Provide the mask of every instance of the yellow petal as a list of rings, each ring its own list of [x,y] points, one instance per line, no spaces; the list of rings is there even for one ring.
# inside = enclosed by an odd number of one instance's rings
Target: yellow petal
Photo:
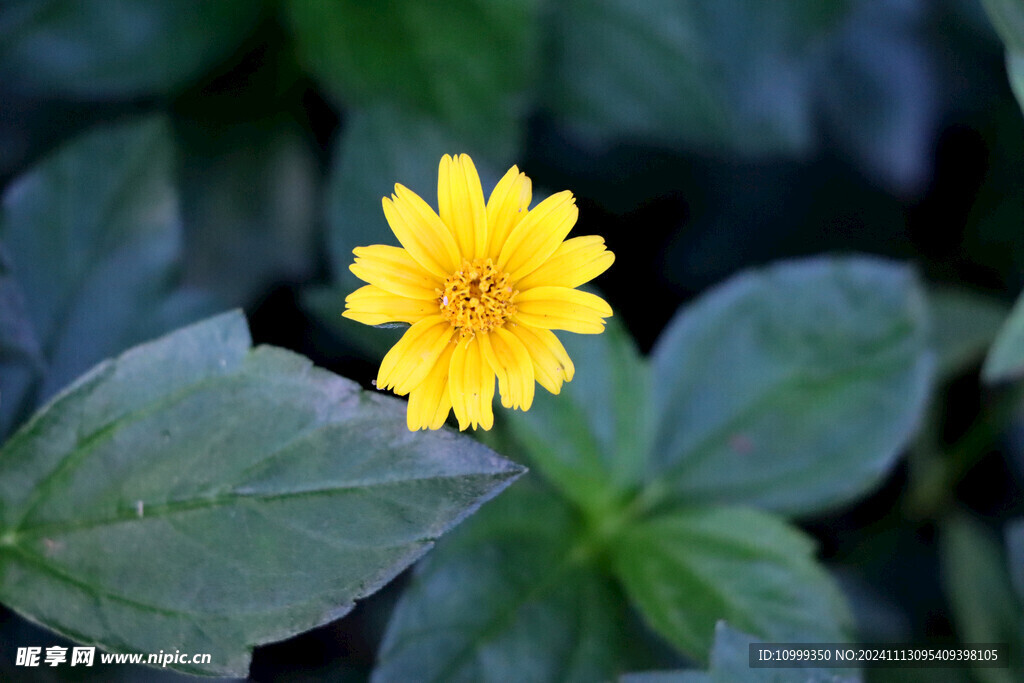
[[[574,288],[592,280],[610,267],[615,259],[614,254],[605,248],[604,238],[597,236],[583,236],[567,240],[558,247],[548,260],[535,270],[517,283],[516,287],[521,291],[540,286],[556,286]]]
[[[514,165],[496,185],[487,202],[488,246],[486,255],[497,260],[502,247],[511,231],[527,213],[532,196],[532,182]]]
[[[431,208],[417,194],[397,183],[391,199],[383,198],[382,204],[386,219],[395,235],[416,262],[428,271],[443,280],[461,264],[457,246],[451,234]]]
[[[380,245],[363,246],[353,249],[356,260],[350,267],[351,272],[361,279],[384,290],[400,296],[423,300],[436,300],[438,296],[437,290],[441,288],[443,281],[432,275],[417,263],[406,250],[399,247]]]
[[[560,329],[578,333],[593,334],[602,332],[604,328],[603,318],[612,316],[612,310],[604,300],[590,293],[563,287],[546,287],[535,288],[519,293],[515,300],[516,310],[515,321],[535,327],[550,329]]]
[[[533,363],[536,381],[553,394],[558,394],[564,381],[571,381],[574,375],[574,364],[555,334],[549,330],[534,328],[519,324],[506,327],[523,345],[527,350]]]
[[[423,429],[437,430],[443,426],[451,409],[451,404],[448,383],[450,359],[455,347],[455,343],[449,343],[438,358],[433,367],[421,383],[410,392],[407,413],[407,426],[412,431]]]
[[[493,415],[492,404],[494,391],[495,375],[490,366],[483,357],[481,347],[476,337],[470,337],[459,342],[451,356],[449,372],[449,390],[451,402],[461,431],[471,426],[475,429],[479,426],[486,430],[493,426]]]
[[[341,314],[345,317],[369,325],[378,325],[390,322],[403,322],[414,323],[427,316],[439,312],[436,302],[414,299],[393,294],[373,285],[366,285],[349,294],[345,299],[346,310]]]
[[[438,200],[441,221],[451,229],[463,258],[470,260],[484,256],[487,244],[487,214],[481,184],[476,168],[468,155],[462,154],[454,157],[446,155],[440,160],[438,176]]]
[[[534,377],[533,364],[529,353],[521,341],[508,331],[502,328],[497,328],[489,333],[478,335],[483,355],[496,375],[503,406],[509,408],[528,410],[532,404],[534,396]]]
[[[412,325],[384,357],[378,372],[377,385],[378,389],[392,389],[398,395],[405,395],[421,383],[430,371],[450,340],[452,332],[451,324],[439,315],[434,315],[423,319]]]
[[[498,267],[508,273],[513,281],[517,281],[532,272],[551,256],[575,224],[578,217],[578,211],[571,192],[563,191],[546,199],[535,207],[513,228],[501,249],[497,263]]]

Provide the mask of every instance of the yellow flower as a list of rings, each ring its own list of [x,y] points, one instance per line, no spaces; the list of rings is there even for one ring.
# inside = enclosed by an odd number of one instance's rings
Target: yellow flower
[[[604,272],[615,260],[599,235],[564,239],[577,221],[578,209],[569,190],[553,195],[529,210],[532,188],[530,179],[513,166],[498,183],[485,204],[479,176],[471,159],[466,154],[441,158],[438,179],[438,215],[422,198],[398,183],[392,196],[383,200],[384,215],[402,247],[379,245],[356,248],[352,272],[368,284],[348,295],[343,316],[371,326],[396,321],[412,325],[382,360],[375,386],[409,396],[407,423],[410,430],[440,428],[453,408],[461,430],[492,427],[495,378],[504,407],[526,410],[532,405],[535,381],[555,395],[574,375],[574,365],[552,329],[599,334],[612,311],[602,298],[574,289]]]

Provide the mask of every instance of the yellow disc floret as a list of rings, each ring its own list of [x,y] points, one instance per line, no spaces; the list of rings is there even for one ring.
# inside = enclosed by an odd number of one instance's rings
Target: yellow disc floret
[[[462,338],[472,337],[476,332],[488,332],[503,325],[516,310],[513,300],[517,292],[509,282],[509,275],[496,268],[491,258],[479,258],[472,261],[464,261],[459,269],[445,280],[444,289],[438,291],[438,301],[442,316],[458,330]]]

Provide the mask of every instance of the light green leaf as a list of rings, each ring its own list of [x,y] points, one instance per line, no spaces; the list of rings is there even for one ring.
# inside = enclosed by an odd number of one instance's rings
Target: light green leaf
[[[306,358],[272,346],[252,349],[243,315],[232,313],[213,318],[133,349],[92,369],[38,413],[0,450],[0,600],[31,619],[66,636],[113,651],[141,652],[174,651],[211,653],[212,664],[180,667],[197,674],[245,675],[254,645],[287,637],[344,615],[355,600],[375,591],[430,548],[434,539],[514,479],[523,470],[469,439],[447,432],[409,433],[402,402],[359,389],[354,383],[313,367]]]
[[[1011,669],[977,668],[973,672],[977,680],[987,683],[1008,683],[1021,680],[1024,649],[1024,608],[1014,594],[1001,550],[993,535],[977,522],[961,515],[953,517],[944,524],[940,538],[940,552],[943,584],[951,606],[955,625],[963,643],[1009,643]]]
[[[0,27],[0,80],[33,94],[99,99],[175,92],[237,49],[263,15],[259,3],[197,0],[104,0],[100,2],[65,2],[61,0],[25,0],[7,5]]]
[[[0,434],[7,433],[36,406],[94,364],[130,346],[209,313],[212,307],[205,296],[177,288],[181,240],[177,198],[173,183],[173,150],[166,122],[159,118],[97,130],[73,141],[15,180],[5,191],[0,233],[8,250],[46,366],[42,374],[8,364],[0,369],[4,396],[0,406]]]
[[[392,102],[441,123],[460,140],[467,140],[502,155],[517,147],[521,120],[528,112],[527,89],[530,84],[537,50],[537,0],[457,0],[440,5],[409,0],[369,4],[356,0],[287,0],[288,13],[301,60],[339,104],[363,106]]]
[[[766,513],[740,508],[698,508],[669,511],[629,524],[612,543],[613,566],[630,597],[652,627],[669,642],[694,659],[705,662],[711,649],[715,624],[723,619],[770,642],[840,642],[846,639],[852,624],[843,597],[825,571],[815,562],[813,542],[793,527]]]
[[[1024,109],[1024,47],[1019,50],[1013,51],[1007,51],[1006,58],[1006,68],[1011,88],[1020,106]]]
[[[738,275],[679,312],[658,341],[652,355],[654,403],[658,419],[649,475],[673,497],[692,503],[711,502],[762,506],[791,514],[810,513],[850,501],[874,486],[886,473],[917,428],[928,395],[933,363],[927,348],[927,316],[922,296],[911,270],[889,262],[866,258],[818,258],[783,263]]]
[[[937,357],[937,376],[942,377],[951,377],[966,369],[984,355],[1008,315],[1008,308],[995,300],[958,288],[937,286],[929,288],[928,297],[931,313],[931,346]]]
[[[840,673],[835,670],[821,668],[791,669],[751,668],[749,664],[749,645],[763,641],[735,629],[725,622],[719,622],[715,629],[715,640],[711,655],[710,675],[712,683],[786,683],[797,680],[801,683],[855,683],[860,680],[860,676],[848,669]]]
[[[269,283],[302,281],[311,275],[313,268],[315,209],[317,205],[320,170],[298,124],[287,117],[275,117],[222,127],[205,121],[180,122],[177,130],[182,152],[181,192],[186,251],[186,281],[217,294],[222,301],[240,305],[252,302]]]
[[[613,318],[600,336],[564,334],[560,335],[576,369],[574,378],[556,397],[538,388],[532,408],[528,412],[512,411],[505,415],[512,435],[525,449],[531,462],[571,500],[592,511],[599,511],[634,490],[642,480],[651,434],[650,383],[649,370],[628,333],[617,318]]]
[[[373,679],[377,683],[405,680],[499,682],[514,680],[563,682],[606,680],[615,676],[628,637],[623,630],[624,615],[621,600],[606,578],[593,572],[573,551],[574,532],[570,509],[549,492],[521,482],[444,542],[423,562],[397,605],[386,633]]]
[[[667,143],[688,143],[707,148],[721,148],[754,154],[807,151],[813,144],[814,104],[809,60],[822,36],[843,16],[847,2],[822,3],[811,0],[767,4],[751,0],[723,0],[712,4],[691,0],[571,0],[554,6],[553,74],[542,82],[545,107],[578,131],[606,142],[620,136],[652,138]]]
[[[1006,45],[1008,50],[1014,52],[1024,52],[1024,6],[1017,0],[982,0],[982,4],[985,8],[994,27]]]
[[[982,370],[982,377],[989,382],[994,382],[1018,379],[1024,374],[1024,295],[1020,295],[1012,310],[999,331],[985,361]]]
[[[1024,109],[1024,5],[1017,0],[981,0],[993,25],[1006,46],[1006,69],[1011,87],[1020,105]]]

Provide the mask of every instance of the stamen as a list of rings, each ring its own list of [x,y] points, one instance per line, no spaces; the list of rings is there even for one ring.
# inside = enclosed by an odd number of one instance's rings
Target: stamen
[[[503,325],[516,309],[513,300],[517,292],[509,283],[509,276],[494,266],[492,258],[464,261],[459,270],[446,279],[443,290],[437,290],[441,313],[459,332],[462,338],[471,337],[477,332],[487,332]]]

